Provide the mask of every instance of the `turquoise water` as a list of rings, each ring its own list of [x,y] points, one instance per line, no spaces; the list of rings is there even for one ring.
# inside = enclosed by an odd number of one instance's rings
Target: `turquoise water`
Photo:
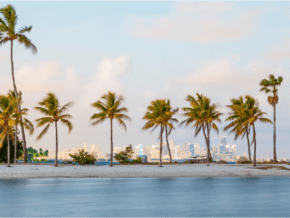
[[[20,179],[0,180],[0,217],[7,217],[25,216],[34,217],[96,217],[100,216],[113,217],[157,217],[161,216],[178,217],[191,217],[196,216],[201,217],[206,216],[231,217],[235,216],[244,217],[274,217],[281,216],[285,217],[290,215],[290,177],[265,177],[263,178],[142,178],[118,178],[114,179],[94,178],[72,179]]]

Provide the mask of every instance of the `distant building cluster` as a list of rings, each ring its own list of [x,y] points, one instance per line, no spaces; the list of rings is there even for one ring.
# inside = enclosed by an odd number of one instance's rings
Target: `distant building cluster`
[[[180,146],[181,145],[176,145],[174,140],[169,140],[169,146],[171,153],[172,159],[175,160],[190,159],[192,156],[201,154],[200,145],[197,143],[184,143]],[[133,147],[134,153],[132,158],[134,159],[138,157],[141,157],[146,156],[148,162],[150,162],[159,161],[160,155],[160,146],[159,144],[155,145],[147,145],[145,146],[141,144],[138,145],[134,146]],[[167,144],[168,143],[164,142],[162,144],[162,159],[165,163],[169,161],[169,153],[168,149]],[[122,146],[124,147],[114,147],[114,155],[118,153],[123,150],[125,150],[126,146]],[[109,158],[109,156],[111,154],[107,154]]]
[[[192,159],[192,157],[206,157],[207,153],[206,146],[202,147],[197,143],[184,143],[181,145],[176,145],[174,140],[172,138],[169,142],[169,146],[171,153],[172,159],[173,161],[186,160]],[[237,150],[236,145],[229,146],[226,141],[226,136],[221,136],[219,145],[214,146],[210,146],[211,150],[211,154],[214,161],[219,161],[223,160],[229,162],[236,162],[240,156],[237,156]],[[83,147],[79,147],[70,149],[64,149],[58,152],[58,160],[73,160],[68,154],[76,154],[82,149],[83,149],[90,154],[94,155],[95,159],[106,161],[110,159],[110,153],[106,153],[105,156],[101,155],[101,145],[96,146],[95,144],[90,145],[90,150],[86,143],[84,143]],[[158,162],[160,153],[160,145],[145,145],[139,144],[133,147],[134,153],[132,159],[139,157],[144,158],[149,162]],[[166,142],[162,142],[162,162],[169,162],[169,153]],[[48,156],[44,157],[39,157],[35,159],[55,159],[55,154],[49,149]],[[127,146],[120,147],[114,147],[113,152],[113,156],[125,150]],[[270,158],[258,158],[256,162],[270,162]],[[285,161],[289,162],[290,159],[279,159],[278,162]],[[248,157],[245,152],[243,156]],[[113,159],[114,162],[118,160]]]
[[[185,160],[192,159],[192,157],[198,157],[207,155],[206,147],[201,148],[200,144],[196,143],[184,143],[181,145],[176,145],[174,140],[172,138],[169,142],[169,147],[171,152],[172,160]],[[237,150],[235,145],[232,146],[226,145],[226,137],[222,136],[220,140],[220,144],[216,146],[211,146],[211,153],[214,161],[224,160],[230,162],[236,161],[237,157]],[[79,147],[70,149],[65,149],[58,152],[58,159],[63,160],[73,160],[68,154],[74,154],[78,153],[82,149],[83,149],[90,154],[92,154],[99,160],[101,159],[106,160],[110,160],[110,153],[106,153],[106,156],[101,155],[101,149],[100,145],[96,146],[95,144],[90,145],[90,150],[86,143],[84,143],[83,147]],[[133,151],[134,151],[132,159],[139,157],[143,158],[145,155],[148,162],[158,162],[160,153],[160,145],[145,145],[139,144],[133,147]],[[169,152],[168,147],[166,142],[162,142],[162,162],[169,162]],[[113,152],[113,156],[125,150],[127,146],[121,147],[114,147]],[[53,153],[51,149],[48,154],[47,159],[55,159],[55,153]],[[117,161],[114,158],[113,161]]]
[[[236,145],[232,145],[232,146],[226,144],[226,136],[221,136],[220,139],[220,144],[216,146],[211,146],[211,151],[212,157],[214,161],[219,161],[223,160],[229,162],[235,162],[237,159],[237,150]]]
[[[104,157],[105,156],[101,155],[101,150],[100,145],[97,146],[93,144],[91,145],[90,146],[90,151],[87,144],[85,142],[83,145],[83,148],[82,147],[78,147],[74,149],[75,148],[69,149],[67,149],[67,148],[63,150],[58,152],[58,159],[63,160],[72,160],[72,159],[69,155],[69,154],[73,154],[74,155],[78,153],[81,149],[84,149],[84,151],[89,153],[90,154],[95,155],[93,156],[97,159],[104,159]],[[49,150],[47,159],[55,159],[55,153],[52,152],[52,150]]]

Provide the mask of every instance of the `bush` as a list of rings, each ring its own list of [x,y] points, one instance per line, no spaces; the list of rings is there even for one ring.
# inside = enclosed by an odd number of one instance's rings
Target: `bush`
[[[5,137],[3,144],[3,145],[0,149],[0,160],[1,164],[3,162],[7,163],[7,153],[8,147],[7,138]],[[19,141],[18,139],[17,144],[16,159],[19,159],[22,155],[23,150],[22,141]],[[13,163],[14,161],[14,139],[13,141],[10,137],[10,163]]]
[[[226,164],[228,163],[224,160],[221,160],[216,163],[220,164]]]
[[[114,156],[114,158],[122,164],[126,163],[130,163],[131,162],[127,159],[131,158],[133,153],[134,153],[132,149],[132,145],[129,145],[128,148],[127,146],[125,151],[121,151],[120,153]]]
[[[79,153],[75,155],[69,154],[69,156],[73,158],[73,162],[76,162],[81,165],[92,164],[94,164],[94,161],[97,159],[92,155],[91,155],[84,151],[84,149],[82,149]]]
[[[142,163],[142,158],[140,157],[137,158],[132,160],[132,163]]]
[[[236,162],[238,164],[244,164],[251,163],[245,156],[241,156]]]

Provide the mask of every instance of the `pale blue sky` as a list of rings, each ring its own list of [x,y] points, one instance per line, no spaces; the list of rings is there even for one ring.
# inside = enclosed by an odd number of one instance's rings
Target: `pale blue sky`
[[[259,92],[259,82],[271,73],[284,76],[285,81],[279,89],[280,102],[277,108],[277,144],[278,158],[289,158],[289,113],[290,105],[287,101],[289,88],[289,66],[290,48],[289,9],[290,3],[286,2],[0,2],[0,8],[12,3],[19,16],[18,29],[24,25],[33,25],[32,31],[27,35],[39,49],[36,56],[19,44],[14,46],[15,67],[19,86],[24,92],[24,105],[30,109],[30,118],[33,120],[41,115],[32,110],[36,103],[42,99],[47,91],[55,91],[59,96],[61,103],[72,101],[77,102],[71,112],[74,117],[74,131],[68,135],[65,128],[60,129],[60,151],[66,146],[70,148],[82,146],[82,143],[101,145],[103,154],[109,151],[109,127],[107,123],[97,127],[91,127],[88,119],[94,110],[89,107],[90,103],[98,99],[100,95],[110,89],[124,95],[126,99],[124,105],[128,107],[132,122],[128,124],[127,134],[116,124],[114,128],[114,146],[133,144],[153,145],[157,143],[157,132],[150,134],[146,132],[140,132],[143,124],[142,118],[150,101],[159,98],[169,98],[175,108],[187,106],[185,98],[187,94],[195,95],[197,91],[211,98],[213,102],[223,106],[229,103],[230,98],[248,94],[258,97],[262,109],[269,114],[266,116],[272,119],[272,109],[266,101],[268,96]],[[273,130],[271,125],[258,125],[258,157],[272,157],[272,134]],[[5,93],[11,85],[9,54],[9,45],[0,46],[0,71],[3,76],[0,92]],[[179,144],[186,142],[196,142],[205,145],[203,136],[193,137],[194,131],[188,127],[177,127],[171,137]],[[52,127],[47,135],[41,141],[35,142],[36,135],[39,131],[28,139],[28,146],[54,150],[54,132]],[[233,136],[228,136],[228,143],[237,145],[239,156],[246,151],[246,141],[233,141]],[[220,126],[220,134],[211,133],[211,145],[218,145],[220,135],[228,135],[221,130],[225,125],[224,121]],[[35,84],[45,87],[41,91]],[[226,109],[222,106],[220,110],[226,113]],[[181,121],[182,117],[176,117]],[[112,66],[112,71],[108,70]]]

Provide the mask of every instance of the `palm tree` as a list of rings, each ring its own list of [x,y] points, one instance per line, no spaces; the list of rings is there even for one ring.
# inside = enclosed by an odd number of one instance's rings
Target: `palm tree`
[[[245,120],[242,125],[243,125],[245,129],[248,126],[252,126],[253,134],[253,139],[252,143],[254,143],[254,162],[253,166],[256,166],[256,137],[255,122],[258,121],[265,123],[272,123],[272,121],[267,118],[262,117],[268,113],[262,112],[259,108],[259,104],[257,100],[250,96],[246,96],[246,104],[248,108],[247,108],[244,110],[246,119]]]
[[[72,131],[73,127],[72,123],[68,120],[72,118],[72,116],[68,114],[64,114],[74,103],[75,102],[70,102],[61,107],[59,104],[59,101],[54,94],[50,92],[50,93],[47,94],[46,98],[43,99],[43,101],[38,103],[39,105],[38,107],[34,107],[34,109],[40,112],[46,116],[36,120],[37,124],[37,127],[42,127],[40,126],[46,125],[46,126],[36,139],[40,140],[48,131],[51,124],[53,123],[55,124],[56,140],[56,145],[55,162],[54,166],[58,167],[57,166],[58,143],[58,129],[57,122],[59,121],[63,124],[68,127],[69,131],[69,133]]]
[[[200,130],[202,130],[206,141],[207,149],[207,166],[209,166],[209,160],[213,158],[211,158],[210,150],[209,139],[211,128],[213,128],[218,134],[219,130],[217,126],[214,122],[214,121],[221,122],[220,118],[219,117],[223,114],[216,110],[217,106],[218,105],[212,104],[211,106],[210,101],[210,99],[197,93],[197,97],[196,100],[193,96],[189,95],[188,95],[186,99],[190,104],[191,107],[185,107],[181,109],[185,112],[183,116],[188,118],[181,122],[180,126],[184,124],[187,126],[190,124],[194,123],[192,127],[195,127],[195,137],[199,134]]]
[[[272,92],[273,94],[273,96],[268,96],[268,100],[269,104],[273,106],[274,110],[273,117],[274,122],[273,141],[273,161],[276,162],[277,162],[276,145],[276,105],[278,102],[278,91],[277,86],[281,85],[282,81],[283,81],[283,77],[280,76],[276,79],[274,75],[272,74],[268,76],[269,80],[265,79],[264,79],[260,82],[260,86],[262,86],[262,87],[260,91],[264,91],[267,93]]]
[[[109,91],[108,94],[103,95],[100,100],[96,101],[90,105],[95,108],[100,112],[96,113],[91,116],[90,120],[95,120],[92,124],[92,125],[96,125],[101,123],[108,119],[110,120],[111,148],[111,152],[110,165],[112,168],[113,164],[113,120],[116,119],[121,126],[125,129],[125,132],[127,129],[124,120],[131,120],[130,117],[123,113],[124,112],[128,112],[128,109],[125,107],[121,107],[121,103],[122,103],[124,99],[123,96],[116,96],[116,94]]]
[[[17,142],[17,127],[19,123],[20,125],[20,118],[27,114],[28,110],[27,108],[23,108],[21,109],[21,113],[18,113],[18,109],[16,106],[14,109],[14,114],[13,116],[15,120],[14,131],[14,163],[15,165],[17,161],[16,160]],[[30,135],[32,135],[34,131],[34,127],[33,125],[28,119],[24,118],[22,120],[24,128],[25,128],[30,131]],[[9,89],[8,96],[9,98],[16,101],[16,96],[14,91],[10,90]],[[23,92],[19,91],[18,96],[19,99],[18,100],[19,104],[22,105],[22,93]]]
[[[159,167],[162,167],[162,137],[165,126],[168,125],[170,129],[174,128],[172,124],[169,121],[173,114],[170,107],[170,101],[168,105],[164,99],[157,99],[159,100],[152,101],[150,105],[147,108],[148,111],[144,114],[143,120],[147,120],[147,121],[143,127],[142,130],[147,130],[152,128],[151,132],[153,132],[159,125],[160,127],[160,136],[159,134],[160,144],[159,163]]]
[[[250,147],[251,145],[249,140],[250,128],[250,127],[247,123],[247,126],[243,126],[244,121],[248,118],[246,117],[245,116],[245,109],[251,109],[248,107],[252,105],[246,105],[242,96],[241,96],[237,99],[231,99],[231,105],[227,105],[227,107],[231,109],[231,113],[230,111],[229,116],[226,120],[227,121],[231,121],[231,123],[224,128],[224,131],[231,129],[232,130],[228,133],[235,133],[235,141],[238,137],[242,136],[242,139],[245,135],[247,137],[249,161],[252,162],[251,159],[251,152]]]
[[[12,128],[15,123],[15,119],[13,117],[15,109],[17,106],[16,101],[12,99],[11,99],[7,96],[2,95],[1,97],[0,95],[0,126],[1,130],[0,139],[0,149],[3,145],[4,138],[7,137],[7,141],[8,145],[7,150],[7,167],[10,167],[10,136]]]
[[[167,100],[167,108],[168,112],[170,112],[167,117],[168,120],[166,121],[165,126],[166,141],[167,147],[169,153],[170,163],[172,163],[172,158],[171,151],[169,145],[168,139],[168,135],[170,135],[170,134],[175,127],[173,125],[174,121],[176,123],[178,123],[178,120],[175,118],[173,118],[173,114],[174,116],[178,111],[179,110],[178,108],[174,109],[172,109],[170,104],[170,100]],[[167,127],[169,126],[170,124],[169,131],[169,133]]]
[[[13,41],[16,40],[21,44],[24,44],[25,47],[32,50],[33,54],[37,53],[37,48],[33,44],[30,39],[29,39],[24,35],[26,32],[30,32],[32,28],[32,26],[27,27],[27,26],[22,27],[19,31],[15,30],[17,22],[18,17],[15,10],[11,5],[7,5],[7,6],[1,9],[0,8],[0,13],[2,13],[4,17],[4,19],[3,20],[0,16],[0,46],[5,43],[10,41],[11,43],[11,68],[13,84],[14,89],[17,101],[17,106],[19,111],[21,111],[21,107],[19,102],[18,101],[18,95],[14,74],[13,53]],[[24,159],[23,163],[27,163],[27,157],[26,142],[24,128],[22,124],[21,127],[22,137],[23,143],[24,155]],[[20,117],[20,121],[22,122],[22,117]]]

